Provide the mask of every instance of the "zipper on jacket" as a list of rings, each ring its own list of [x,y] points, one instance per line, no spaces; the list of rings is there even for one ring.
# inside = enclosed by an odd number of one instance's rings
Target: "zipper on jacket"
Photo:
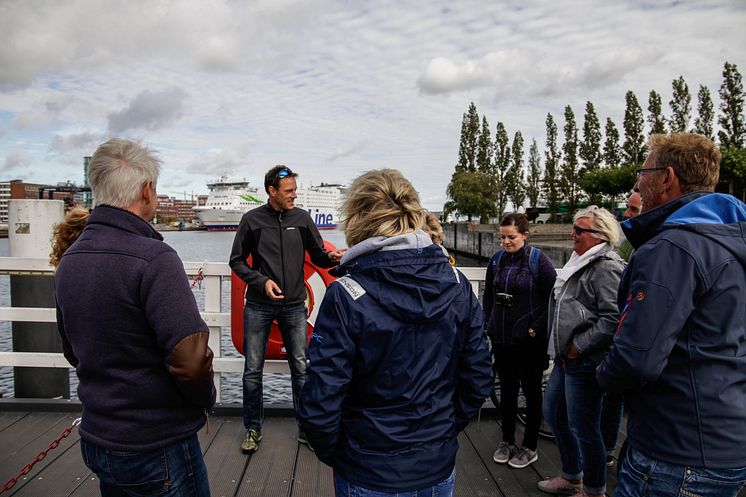
[[[282,216],[283,212],[281,211],[279,214],[278,218],[280,233],[280,249],[281,261],[282,277],[283,281],[281,283],[281,290],[286,299],[288,295],[285,295],[286,288],[285,287],[285,281],[286,277],[285,273],[284,254],[283,233]],[[282,303],[284,304],[284,299]]]

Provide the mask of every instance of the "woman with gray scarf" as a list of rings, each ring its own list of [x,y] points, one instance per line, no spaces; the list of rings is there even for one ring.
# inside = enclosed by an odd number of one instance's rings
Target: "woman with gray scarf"
[[[616,298],[624,263],[612,249],[620,237],[618,224],[612,214],[602,208],[591,206],[575,214],[572,234],[574,254],[559,272],[549,302],[549,354],[554,357],[555,364],[546,389],[543,406],[544,416],[554,435],[562,460],[562,474],[538,483],[538,488],[548,493],[587,496],[603,495],[606,490],[606,454],[600,428],[600,417],[603,394],[595,380],[595,369],[610,348],[619,318]]]

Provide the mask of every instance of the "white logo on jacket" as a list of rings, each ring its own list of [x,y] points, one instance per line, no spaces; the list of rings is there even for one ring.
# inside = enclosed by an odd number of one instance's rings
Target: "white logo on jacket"
[[[348,276],[344,276],[337,279],[336,282],[340,283],[343,287],[346,290],[353,300],[357,300],[365,294],[366,294],[366,290],[355,280]]]

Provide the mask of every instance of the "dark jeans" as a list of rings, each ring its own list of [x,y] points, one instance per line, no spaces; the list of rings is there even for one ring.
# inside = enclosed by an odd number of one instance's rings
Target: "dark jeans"
[[[272,320],[277,320],[281,333],[291,373],[293,403],[296,413],[301,391],[306,379],[307,351],[308,342],[307,333],[307,311],[304,303],[289,305],[278,305],[247,303],[244,312],[244,341],[245,363],[243,378],[243,409],[244,425],[246,429],[261,429],[263,417],[263,385],[262,378],[265,354]]]
[[[603,393],[598,386],[595,377],[596,364],[589,360],[581,358],[576,360],[556,360],[546,388],[543,407],[545,419],[550,426],[560,453],[562,464],[562,476],[569,480],[583,480],[586,493],[603,494],[606,490],[606,466],[605,449],[600,430],[600,416]]]
[[[611,456],[616,447],[619,432],[624,410],[623,394],[619,391],[609,391],[604,395],[602,404],[601,419],[601,431],[607,456]]]
[[[652,496],[669,497],[686,496],[709,497],[735,497],[744,486],[746,479],[746,468],[722,469],[710,469],[691,467],[669,463],[653,459],[630,447],[621,468],[620,474],[615,493],[615,497],[631,497]]]
[[[373,490],[365,488],[347,481],[335,472],[334,475],[335,493],[336,497],[453,497],[454,493],[455,477],[455,468],[449,477],[445,480],[432,486],[414,491],[396,492],[393,493]]]
[[[500,412],[502,423],[503,441],[515,444],[515,433],[518,405],[518,399],[519,387],[522,388],[526,401],[526,425],[522,446],[535,451],[537,447],[539,427],[541,423],[542,409],[542,388],[543,372],[546,352],[545,347],[531,345],[497,345],[493,347],[493,354],[497,373],[500,383]]]
[[[198,439],[196,434],[185,440],[156,450],[141,452],[129,452],[106,449],[83,439],[79,440],[84,463],[99,477],[101,497],[143,497],[148,496],[171,497],[210,497],[207,473]]]

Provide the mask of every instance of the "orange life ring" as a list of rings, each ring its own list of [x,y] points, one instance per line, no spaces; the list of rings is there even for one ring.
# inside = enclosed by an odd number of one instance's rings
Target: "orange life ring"
[[[310,340],[318,311],[316,302],[321,302],[326,289],[335,279],[328,270],[314,265],[306,252],[304,263],[304,283],[307,295],[306,304],[308,312],[308,335],[306,339]],[[244,315],[246,283],[232,272],[231,277],[231,335],[234,346],[239,353],[244,354]],[[282,337],[277,322],[273,321],[271,326],[266,350],[265,359],[285,359],[287,354],[283,344]],[[335,251],[335,246],[328,241],[324,241],[324,248],[328,251]],[[251,256],[246,260],[251,265]]]

